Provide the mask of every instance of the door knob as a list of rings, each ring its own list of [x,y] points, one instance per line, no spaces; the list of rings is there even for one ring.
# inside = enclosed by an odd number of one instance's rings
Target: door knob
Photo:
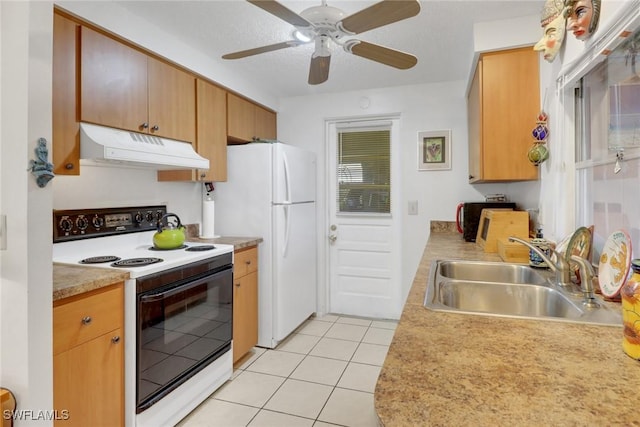
[[[337,239],[337,235],[333,234],[329,235],[329,238],[330,242],[335,242]]]

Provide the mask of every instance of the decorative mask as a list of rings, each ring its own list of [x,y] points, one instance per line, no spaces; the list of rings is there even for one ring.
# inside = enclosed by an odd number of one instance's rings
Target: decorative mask
[[[542,37],[534,47],[534,50],[543,52],[544,59],[551,63],[554,60],[563,43],[566,25],[564,0],[546,0],[541,16],[541,25],[544,31]]]
[[[567,31],[571,31],[578,40],[584,40],[590,37],[595,31],[598,25],[600,12],[601,0],[565,0],[566,8],[565,14],[567,19]]]

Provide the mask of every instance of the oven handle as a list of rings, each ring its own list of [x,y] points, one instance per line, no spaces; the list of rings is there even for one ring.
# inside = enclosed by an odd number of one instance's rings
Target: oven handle
[[[180,292],[184,291],[184,287],[180,286],[163,292],[160,292],[144,295],[140,297],[140,303],[151,302],[155,302],[174,295]]]
[[[199,279],[184,283],[180,285],[175,286],[165,291],[158,292],[152,293],[145,293],[140,296],[140,303],[149,302],[154,302],[162,299],[168,297],[172,296],[178,293],[199,285],[207,281],[201,279],[206,279],[208,280],[214,277],[220,276],[222,274],[228,274],[232,271],[231,268],[226,268],[211,274],[209,274],[204,277],[200,277]]]
[[[148,302],[155,302],[174,295],[180,292],[183,292],[191,288],[199,285],[203,283],[203,281],[199,280],[194,282],[190,282],[186,285],[179,285],[168,290],[161,292],[157,292],[143,295],[139,298],[141,303]]]

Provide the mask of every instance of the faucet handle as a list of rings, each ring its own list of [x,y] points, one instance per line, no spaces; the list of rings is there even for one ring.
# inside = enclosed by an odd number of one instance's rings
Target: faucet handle
[[[591,263],[579,256],[575,255],[571,255],[571,260],[578,264],[581,274],[581,288],[584,296],[583,305],[590,308],[596,308],[600,306],[596,301],[594,284],[595,274]]]

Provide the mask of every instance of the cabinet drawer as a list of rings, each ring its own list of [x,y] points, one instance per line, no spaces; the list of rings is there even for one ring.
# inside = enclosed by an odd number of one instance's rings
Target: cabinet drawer
[[[250,273],[258,270],[258,251],[256,246],[249,248],[239,251],[234,254],[234,275],[237,279]]]
[[[79,297],[61,301],[53,310],[53,351],[54,355],[67,350],[123,326],[123,282]]]

